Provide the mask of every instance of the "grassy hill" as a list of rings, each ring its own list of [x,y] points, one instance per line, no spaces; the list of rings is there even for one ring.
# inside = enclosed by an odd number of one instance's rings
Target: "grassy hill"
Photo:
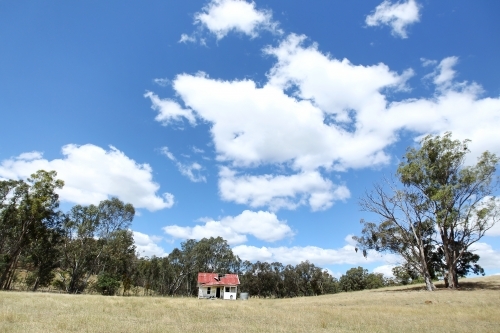
[[[264,299],[252,298],[247,301],[202,300],[187,298],[134,297],[109,297],[89,295],[76,295],[18,292],[0,292],[0,332],[213,332],[500,332],[500,275],[483,278],[463,279],[460,292],[441,289],[433,293],[422,291],[422,286],[396,287],[323,296],[288,299]]]

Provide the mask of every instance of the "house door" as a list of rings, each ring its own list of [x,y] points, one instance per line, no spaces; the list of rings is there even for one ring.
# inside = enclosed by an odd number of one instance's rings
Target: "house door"
[[[217,286],[216,293],[216,298],[220,298],[220,289],[222,288],[218,287]]]

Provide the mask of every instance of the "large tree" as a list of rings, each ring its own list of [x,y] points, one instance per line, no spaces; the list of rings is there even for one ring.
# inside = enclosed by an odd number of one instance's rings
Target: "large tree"
[[[106,269],[117,275],[123,272],[126,258],[131,259],[135,249],[131,233],[127,231],[133,219],[135,212],[134,207],[130,204],[126,204],[116,198],[102,201],[98,206],[93,205],[85,206],[77,205],[72,208],[64,224],[65,235],[62,250],[61,268],[60,277],[68,293],[78,293],[83,291],[92,275],[105,273]]]
[[[468,152],[467,141],[452,140],[451,133],[446,133],[442,136],[427,136],[422,140],[419,148],[409,148],[398,168],[396,176],[400,184],[394,181],[388,182],[389,186],[376,185],[374,191],[361,198],[361,205],[365,210],[379,215],[381,219],[379,223],[364,222],[363,237],[354,237],[363,250],[372,249],[379,251],[388,251],[400,254],[411,269],[419,272],[423,277],[429,290],[435,289],[431,283],[429,270],[436,266],[436,251],[441,251],[447,279],[450,288],[456,288],[458,284],[458,276],[463,274],[464,269],[478,270],[477,266],[470,266],[471,262],[477,262],[478,258],[470,253],[470,246],[482,238],[487,230],[491,228],[499,219],[498,201],[494,196],[497,185],[495,174],[499,159],[496,155],[486,152],[480,155],[476,164],[465,165]]]
[[[407,152],[397,171],[400,179],[407,189],[413,190],[425,198],[425,212],[429,219],[438,230],[440,240],[448,272],[448,283],[451,288],[456,288],[458,284],[458,266],[471,245],[481,239],[485,233],[489,229],[499,220],[499,209],[498,202],[493,195],[498,183],[495,178],[496,166],[500,160],[497,156],[487,151],[480,155],[476,164],[466,165],[467,155],[470,151],[467,145],[469,141],[452,140],[451,133],[447,132],[442,136],[428,136],[423,139],[419,149],[410,148]]]
[[[18,262],[22,255],[27,249],[51,245],[39,243],[52,238],[57,227],[59,214],[58,210],[59,200],[56,190],[63,187],[64,182],[55,178],[57,172],[39,170],[26,180],[10,180],[0,181],[0,289],[10,289]],[[49,257],[40,258],[41,262]],[[46,261],[43,266],[50,265]],[[41,255],[40,251],[34,251]]]
[[[427,290],[431,291],[435,289],[429,269],[431,258],[429,251],[430,241],[433,232],[432,223],[425,213],[425,198],[417,192],[398,187],[396,183],[388,180],[385,187],[381,185],[375,185],[373,191],[366,194],[360,201],[362,209],[380,216],[379,223],[363,221],[364,226],[361,237],[354,236],[353,238],[357,243],[357,248],[361,248],[365,257],[370,249],[382,252],[387,252],[399,254],[412,271],[417,271],[424,279]]]

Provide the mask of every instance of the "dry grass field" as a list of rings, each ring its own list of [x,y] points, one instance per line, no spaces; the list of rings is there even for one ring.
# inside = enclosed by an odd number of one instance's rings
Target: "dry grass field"
[[[287,299],[262,299],[252,298],[247,301],[202,300],[183,298],[137,297],[109,297],[90,295],[73,295],[19,292],[0,292],[0,332],[213,332],[500,332],[500,276],[460,280],[463,288],[459,291],[440,290],[433,293],[422,291],[422,286],[398,287],[314,297]]]

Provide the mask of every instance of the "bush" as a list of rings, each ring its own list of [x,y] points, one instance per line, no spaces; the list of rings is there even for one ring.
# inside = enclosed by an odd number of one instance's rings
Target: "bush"
[[[102,273],[98,275],[98,277],[96,287],[97,290],[103,295],[115,295],[117,291],[121,284],[120,281],[113,276],[107,273]]]

